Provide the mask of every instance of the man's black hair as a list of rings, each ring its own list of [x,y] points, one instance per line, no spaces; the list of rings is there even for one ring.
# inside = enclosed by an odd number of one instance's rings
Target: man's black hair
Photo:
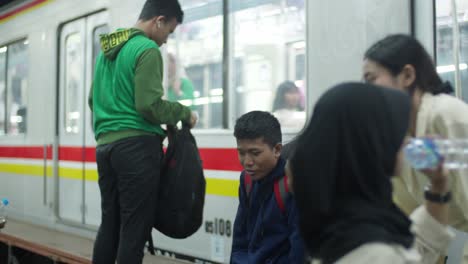
[[[268,112],[260,111],[252,111],[241,116],[236,122],[234,130],[234,135],[237,140],[241,140],[245,139],[254,140],[259,138],[263,138],[263,141],[273,148],[278,144],[282,142],[282,137],[280,124],[276,117]]]
[[[178,1],[179,0],[146,0],[139,17],[139,21],[140,20],[146,21],[153,18],[157,16],[162,16],[166,17],[167,21],[171,20],[175,17],[178,23],[182,23],[184,14]]]

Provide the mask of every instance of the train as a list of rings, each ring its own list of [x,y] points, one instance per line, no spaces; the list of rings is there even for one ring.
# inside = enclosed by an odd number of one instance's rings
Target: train
[[[193,236],[182,240],[168,238],[154,230],[152,234],[158,253],[199,263],[229,263],[234,221],[238,203],[239,176],[242,168],[239,164],[233,130],[236,118],[251,110],[271,111],[278,85],[287,80],[299,86],[301,109],[287,115],[288,124],[283,126],[283,141],[287,142],[297,134],[311,116],[314,104],[326,89],[341,81],[361,81],[361,68],[364,51],[374,42],[388,34],[399,33],[410,34],[418,38],[434,58],[442,78],[453,81],[459,80],[456,95],[468,102],[468,5],[466,1],[422,0],[326,0],[179,0],[184,10],[184,20],[162,49],[164,61],[168,61],[169,54],[176,56],[183,75],[192,82],[194,89],[193,98],[183,102],[199,113],[200,121],[193,130],[202,158],[207,185],[203,225]],[[93,78],[94,62],[100,50],[99,35],[123,27],[132,27],[138,19],[144,0],[17,0],[1,2],[0,11],[0,196],[10,199],[8,214],[11,218],[52,228],[73,234],[93,238],[100,223],[100,198],[95,158],[95,143],[87,97]],[[460,55],[455,61],[453,54],[457,48]],[[459,32],[453,30],[456,23]]]

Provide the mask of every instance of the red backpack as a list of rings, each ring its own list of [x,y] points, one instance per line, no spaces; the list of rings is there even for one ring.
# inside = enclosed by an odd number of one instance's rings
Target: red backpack
[[[285,213],[286,209],[285,204],[286,206],[286,200],[288,196],[290,193],[287,182],[288,178],[286,174],[284,176],[274,181],[274,193],[276,202],[282,213]],[[247,198],[249,197],[252,187],[252,181],[251,176],[247,173],[244,172],[244,187],[246,192]]]

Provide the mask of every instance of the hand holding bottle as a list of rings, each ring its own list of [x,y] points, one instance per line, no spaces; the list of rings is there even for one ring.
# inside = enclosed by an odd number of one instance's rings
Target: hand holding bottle
[[[412,138],[405,147],[404,152],[407,160],[414,169],[436,169],[443,159],[444,162],[444,167],[447,169],[468,169],[468,139],[451,139],[429,138]]]

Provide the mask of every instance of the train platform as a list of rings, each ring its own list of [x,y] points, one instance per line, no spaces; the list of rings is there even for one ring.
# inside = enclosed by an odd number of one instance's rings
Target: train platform
[[[9,254],[14,255],[18,252],[23,255],[27,253],[36,255],[38,257],[34,259],[42,259],[40,263],[59,263],[82,264],[91,264],[92,249],[94,241],[89,239],[35,225],[9,219],[4,229],[0,229],[0,243],[2,250],[0,257],[0,263],[16,264],[24,262],[16,262],[10,258],[10,262],[6,262]],[[163,264],[174,264],[189,263],[184,261],[171,259],[166,257],[159,256],[155,256],[145,253],[145,255],[143,263],[148,264],[152,263]],[[35,261],[26,263],[39,263],[39,261],[34,260]]]

